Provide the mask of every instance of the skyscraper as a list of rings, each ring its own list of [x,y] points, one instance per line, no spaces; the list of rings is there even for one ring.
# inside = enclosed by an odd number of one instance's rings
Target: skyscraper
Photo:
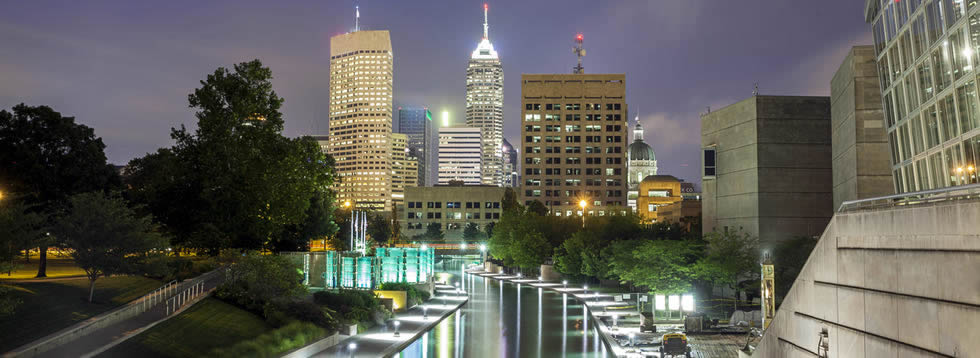
[[[561,216],[618,214],[627,210],[627,108],[625,101],[625,74],[582,74],[522,74],[522,94],[523,182],[522,200],[526,205],[537,199],[550,209],[552,214]],[[580,206],[581,201],[586,205],[584,210]]]
[[[405,134],[408,138],[407,143],[408,155],[416,158],[418,162],[418,186],[433,185],[435,181],[434,169],[437,154],[436,150],[429,149],[429,146],[436,146],[435,139],[437,135],[437,125],[433,122],[431,113],[426,107],[398,107],[398,122],[396,132]]]
[[[503,92],[504,74],[498,55],[488,37],[488,24],[487,19],[488,5],[484,4],[483,38],[472,53],[467,69],[466,88],[466,124],[470,127],[481,129],[482,141],[482,184],[502,186],[504,172],[502,155],[503,127]]]
[[[518,154],[516,149],[505,139],[503,139],[503,171],[504,175],[502,185],[505,187],[514,187],[519,185],[518,164]]]
[[[896,192],[900,193],[934,189],[980,182],[978,163],[980,159],[980,104],[975,67],[980,63],[980,50],[976,47],[980,32],[980,11],[973,1],[928,0],[924,1],[880,1],[866,0],[864,10],[865,19],[872,27],[885,122],[884,126],[890,143],[892,176]]]
[[[407,135],[400,133],[392,133],[391,137],[392,149],[392,197],[393,205],[398,205],[403,203],[405,195],[405,188],[418,186],[418,162],[416,158],[411,156],[407,147],[408,139]]]
[[[392,131],[392,79],[393,61],[389,31],[356,31],[331,37],[329,135],[328,151],[335,159],[338,178],[335,188],[340,202],[350,200],[356,208],[370,210],[391,210],[391,146],[390,139]]]
[[[466,185],[481,185],[481,162],[481,130],[477,128],[459,126],[455,127],[439,127],[438,185],[446,185],[455,180],[461,181]]]

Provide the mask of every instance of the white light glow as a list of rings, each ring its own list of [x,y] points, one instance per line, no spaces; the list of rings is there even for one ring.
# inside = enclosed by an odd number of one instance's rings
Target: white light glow
[[[671,310],[678,310],[680,307],[680,296],[676,295],[672,295],[668,297],[668,308]]]
[[[691,295],[683,295],[681,298],[681,304],[682,310],[687,312],[691,312],[695,311],[695,304],[694,297]]]
[[[655,295],[655,309],[660,310],[666,310],[666,297],[663,295]]]

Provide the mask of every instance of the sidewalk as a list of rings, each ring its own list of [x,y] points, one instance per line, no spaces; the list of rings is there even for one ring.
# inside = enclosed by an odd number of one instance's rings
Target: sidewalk
[[[104,346],[119,342],[141,332],[143,328],[168,316],[168,312],[166,300],[135,316],[96,330],[88,334],[33,356],[37,357],[85,357],[102,352]],[[224,275],[208,273],[211,275],[203,278],[203,291],[207,292],[219,285],[223,279]],[[20,352],[15,350],[12,356],[32,356],[29,352]],[[138,299],[120,308],[125,308],[130,305],[137,304]],[[32,342],[17,350],[36,344]],[[93,321],[87,321],[80,324],[89,324]],[[65,330],[76,329],[76,325]],[[186,283],[195,282],[194,280],[190,280]],[[58,331],[55,335],[62,333]]]
[[[368,331],[343,340],[336,345],[313,355],[315,357],[388,357],[396,354],[412,343],[419,337],[430,330],[445,318],[455,312],[464,304],[468,302],[468,297],[465,291],[458,291],[452,286],[441,284],[436,284],[436,293],[429,301],[410,310],[396,314],[394,318],[388,321],[382,326],[375,327]],[[395,322],[398,322],[398,330],[399,336],[395,336]]]

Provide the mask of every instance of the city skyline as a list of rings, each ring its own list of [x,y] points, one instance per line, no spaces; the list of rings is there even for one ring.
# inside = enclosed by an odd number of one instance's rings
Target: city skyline
[[[302,9],[237,1],[230,11],[227,4],[170,3],[153,8],[128,3],[64,4],[55,8],[32,3],[11,3],[0,18],[0,44],[20,50],[0,60],[0,105],[8,108],[18,103],[49,104],[93,127],[106,142],[109,160],[119,165],[172,141],[166,134],[170,127],[193,126],[193,113],[183,103],[201,74],[215,67],[259,57],[273,69],[275,90],[285,97],[286,135],[295,136],[325,132],[327,115],[329,38],[353,29],[353,3],[331,0]],[[860,15],[862,3],[846,1],[794,4],[762,5],[763,1],[734,4],[699,2],[653,4],[627,1],[610,5],[581,1],[561,2],[560,14],[593,13],[601,20],[591,25],[531,21],[535,12],[555,9],[555,3],[488,2],[495,15],[495,48],[507,60],[510,73],[564,73],[575,64],[570,50],[574,34],[582,31],[589,54],[585,59],[586,73],[623,72],[641,79],[630,83],[628,102],[636,102],[649,144],[668,161],[659,163],[662,171],[695,182],[700,181],[697,136],[698,112],[733,102],[751,93],[753,82],[759,82],[762,94],[829,95],[829,84],[838,60],[854,45],[872,43],[871,34]],[[460,76],[432,76],[439,71],[461,72],[480,33],[470,29],[482,19],[476,10],[483,1],[439,3],[383,1],[361,1],[361,29],[392,31],[392,45],[396,56],[394,105],[426,103],[435,111],[448,110],[461,121],[465,101]],[[514,80],[505,82],[505,139],[519,143],[519,82]],[[43,25],[24,21],[42,12],[52,21]],[[236,20],[214,24],[207,19],[225,12]],[[441,20],[423,24],[414,19],[435,13]],[[135,29],[124,34],[110,30],[122,25]],[[183,55],[177,59],[162,56],[175,50]],[[251,25],[259,21],[272,24],[260,30]],[[678,19],[697,17],[699,26]],[[630,56],[620,56],[623,45],[630,48]],[[185,16],[187,8],[194,8],[195,16]],[[767,30],[779,26],[778,33]]]

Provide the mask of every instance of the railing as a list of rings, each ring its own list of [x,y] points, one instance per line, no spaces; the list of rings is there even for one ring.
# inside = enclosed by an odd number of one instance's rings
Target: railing
[[[980,183],[971,184],[916,192],[898,194],[880,197],[848,201],[843,202],[839,208],[838,213],[860,210],[870,210],[882,208],[890,208],[901,206],[919,205],[923,204],[956,200],[961,200],[976,199],[980,198]]]
[[[172,280],[164,285],[149,293],[143,296],[139,299],[139,303],[141,306],[141,312],[146,312],[175,293],[177,289],[178,285],[176,280]]]
[[[196,298],[206,293],[203,280],[202,280],[179,292],[168,300],[165,313],[168,316],[178,311],[190,302],[191,302]]]

